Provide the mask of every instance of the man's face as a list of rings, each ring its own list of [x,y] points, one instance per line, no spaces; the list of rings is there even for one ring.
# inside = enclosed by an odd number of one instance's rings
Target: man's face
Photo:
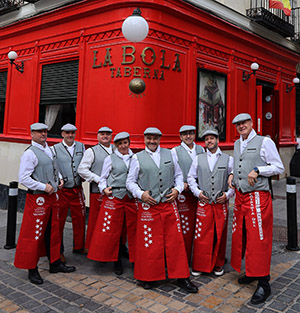
[[[160,143],[160,136],[158,135],[153,135],[149,134],[144,136],[144,141],[146,146],[150,151],[155,152],[158,147]]]
[[[112,133],[110,132],[99,132],[97,135],[98,142],[104,146],[107,147],[109,147],[111,143],[112,137]]]
[[[185,143],[188,147],[192,146],[195,139],[195,131],[186,131],[181,133],[180,132],[180,137],[181,141]]]
[[[46,142],[47,138],[47,130],[45,129],[46,130],[41,130],[31,131],[31,136],[33,141],[39,144],[44,146]]]
[[[217,150],[218,146],[219,140],[216,136],[212,135],[209,135],[205,136],[205,145],[208,150],[213,153]]]
[[[235,124],[237,131],[242,137],[243,139],[247,139],[249,135],[253,128],[253,124],[252,120],[244,120],[246,121],[242,121]]]
[[[116,146],[119,152],[124,155],[128,154],[130,143],[130,142],[128,138],[127,138],[117,141]]]
[[[62,131],[62,133],[61,134],[65,142],[68,146],[72,146],[74,142],[76,134],[76,131]]]

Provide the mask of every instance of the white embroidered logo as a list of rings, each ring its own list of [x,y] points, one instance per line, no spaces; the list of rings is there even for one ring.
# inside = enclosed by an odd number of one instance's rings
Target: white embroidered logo
[[[201,230],[202,222],[200,222],[200,221],[197,217],[196,221],[195,234],[194,238],[196,239],[201,237]]]
[[[144,236],[145,246],[146,248],[150,247],[151,244],[153,244],[152,235],[152,229],[145,224],[144,223],[143,229],[144,227],[144,232],[145,238]]]
[[[180,194],[178,197],[178,201],[181,203],[185,202],[186,198],[184,195]]]
[[[40,206],[42,206],[45,202],[45,201],[44,197],[38,197],[36,200],[36,204]]]
[[[103,224],[102,232],[105,232],[110,230],[111,219],[112,217],[106,210]]]
[[[35,240],[38,240],[39,238],[42,234],[42,229],[43,221],[39,220],[41,219],[36,219],[35,232]]]
[[[188,217],[183,214],[181,214],[181,223],[183,234],[187,234],[188,233],[190,229],[189,226]]]

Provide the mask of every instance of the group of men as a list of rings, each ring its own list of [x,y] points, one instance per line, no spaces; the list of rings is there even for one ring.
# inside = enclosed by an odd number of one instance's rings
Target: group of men
[[[238,279],[239,284],[247,284],[258,279],[258,284],[251,300],[254,304],[264,302],[270,294],[269,276],[270,270],[272,242],[272,202],[269,190],[268,177],[282,173],[284,169],[274,142],[270,138],[257,135],[253,128],[252,118],[249,114],[243,113],[236,116],[232,121],[241,137],[234,144],[234,158],[224,153],[218,148],[219,136],[216,129],[208,129],[203,135],[206,151],[199,145],[195,144],[195,126],[183,125],[179,130],[181,144],[171,150],[160,147],[161,132],[158,128],[150,127],[144,131],[145,149],[129,157],[126,187],[132,196],[138,200],[134,262],[134,277],[139,280],[145,289],[153,288],[157,281],[167,278],[177,279],[177,284],[191,294],[199,290],[189,279],[191,266],[193,276],[198,276],[203,272],[220,276],[224,274],[225,254],[226,249],[229,199],[236,194],[232,229],[232,243],[231,264],[234,269],[241,271],[241,259],[246,256],[246,274]],[[33,283],[39,284],[43,283],[37,268],[39,256],[47,254],[50,264],[50,273],[76,271],[75,267],[66,265],[63,256],[63,230],[68,208],[70,206],[73,226],[73,253],[86,253],[89,249],[101,205],[103,188],[99,185],[103,164],[106,157],[114,153],[112,142],[112,129],[102,126],[97,133],[98,144],[85,151],[83,145],[75,140],[76,126],[69,124],[62,127],[63,141],[50,149],[46,143],[48,127],[44,124],[36,123],[31,125],[32,144],[24,153],[21,159],[19,181],[28,189],[23,220],[16,252],[15,266],[29,270],[29,280]],[[84,240],[85,228],[85,207],[81,183],[83,179],[90,182],[90,206],[86,240]]]

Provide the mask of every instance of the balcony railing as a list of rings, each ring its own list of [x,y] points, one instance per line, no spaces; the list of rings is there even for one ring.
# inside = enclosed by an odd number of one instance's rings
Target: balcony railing
[[[246,15],[256,22],[273,31],[278,33],[283,36],[286,37],[294,38],[295,30],[295,22],[299,23],[299,19],[294,18],[295,10],[292,10],[291,16],[286,16],[282,10],[278,9],[269,8],[269,0],[250,0],[250,8],[246,10]]]

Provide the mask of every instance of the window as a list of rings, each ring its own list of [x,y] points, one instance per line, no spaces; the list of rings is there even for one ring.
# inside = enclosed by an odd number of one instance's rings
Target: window
[[[7,71],[2,71],[4,72],[0,72],[0,133],[3,133],[4,118],[5,106],[6,95],[7,77]]]
[[[79,60],[71,61],[43,65],[42,72],[40,107],[39,121],[49,126],[49,130],[48,133],[49,137],[59,137],[61,132],[61,127],[67,123],[75,124],[76,116],[77,91],[78,77],[78,70]]]

